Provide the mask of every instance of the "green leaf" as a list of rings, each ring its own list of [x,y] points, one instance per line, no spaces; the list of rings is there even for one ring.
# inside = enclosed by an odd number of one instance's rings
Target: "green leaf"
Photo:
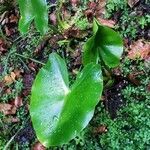
[[[119,66],[120,59],[123,52],[123,43],[121,38],[119,34],[110,28],[105,26],[100,25],[96,20],[94,20],[93,27],[93,31],[94,33],[92,37],[88,39],[84,46],[83,63],[85,65],[92,62],[97,63],[99,62],[97,61],[103,61],[107,66],[112,67],[112,68],[117,66],[118,64]]]
[[[23,34],[27,32],[32,21],[33,21],[34,19],[35,23],[37,30],[43,34],[48,30],[48,16],[47,5],[46,0],[18,0],[20,11],[21,17],[19,23],[19,29],[22,33]]]
[[[68,142],[76,136],[79,132],[85,128],[91,119],[93,115],[95,107],[99,101],[102,93],[103,86],[103,82],[101,70],[100,65],[91,63],[87,65],[77,77],[77,78],[73,85],[69,88],[68,74],[66,65],[63,59],[56,54],[52,52],[47,63],[39,72],[33,84],[31,97],[30,110],[31,117],[36,134],[40,142],[47,147],[52,146],[56,146],[61,145]]]
[[[21,16],[19,22],[19,29],[22,33],[23,34],[27,32],[31,22],[32,21],[34,17],[33,12],[31,1],[32,0],[18,0],[20,11]]]
[[[36,28],[43,34],[47,32],[46,31],[48,30],[48,16],[47,5],[46,0],[31,0],[34,13],[35,19]]]

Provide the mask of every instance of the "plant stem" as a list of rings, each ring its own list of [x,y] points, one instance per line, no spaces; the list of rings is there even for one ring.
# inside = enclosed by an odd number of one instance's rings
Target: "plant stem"
[[[15,135],[14,134],[6,144],[3,150],[8,150],[8,148],[16,136],[23,128],[25,124],[26,124],[30,117],[28,117],[25,121],[24,125],[17,131]]]
[[[28,59],[36,63],[43,65],[45,65],[45,64],[37,60],[27,57],[17,53],[14,54],[25,59]]]

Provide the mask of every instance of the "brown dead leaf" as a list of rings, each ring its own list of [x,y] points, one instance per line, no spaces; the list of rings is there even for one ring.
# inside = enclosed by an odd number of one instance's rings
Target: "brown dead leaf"
[[[84,12],[84,13],[87,18],[91,23],[93,19],[93,11],[89,9]]]
[[[105,9],[106,4],[106,0],[99,0],[96,2],[89,2],[88,4],[88,8],[85,12],[85,14],[89,21],[92,21],[94,17],[97,18],[98,21],[103,25],[105,25],[109,27],[114,28],[114,27],[116,23],[114,20],[112,20],[104,19]]]
[[[74,7],[75,7],[79,4],[79,0],[70,0],[71,5]]]
[[[11,72],[10,75],[6,75],[4,78],[4,82],[7,84],[12,84],[15,80],[16,76],[14,72]]]
[[[12,106],[11,104],[1,103],[0,104],[0,111],[3,112],[7,110],[9,110],[13,107]]]
[[[16,123],[20,121],[19,118],[10,116],[10,117],[3,119],[3,122],[10,123]]]
[[[114,28],[115,24],[116,24],[115,21],[106,19],[98,18],[97,18],[99,22],[103,25],[107,26],[111,28]]]
[[[82,30],[80,30],[74,27],[72,27],[64,31],[64,36],[66,39],[71,38],[76,38],[81,39],[85,37],[86,35],[87,37],[87,32]]]
[[[65,5],[63,5],[62,8],[62,20],[69,20],[71,17],[71,12],[68,10],[67,10]]]
[[[86,11],[85,10],[85,15],[91,23],[91,21],[92,21],[94,17],[99,18],[103,18],[105,13],[106,0],[99,0],[96,2],[90,2],[88,3],[88,7]]]
[[[0,90],[1,92],[4,87],[5,86],[3,81],[0,81]]]
[[[143,71],[131,73],[128,75],[128,79],[133,83],[136,85],[140,85],[141,82],[140,81],[137,77],[139,76],[137,75],[143,75],[145,73]]]
[[[98,0],[98,3],[96,11],[96,16],[101,16],[105,14],[105,12],[106,0]]]
[[[101,134],[107,132],[107,127],[104,125],[102,125],[93,129],[95,130],[93,132],[96,134]]]
[[[4,79],[5,84],[11,84],[17,79],[21,77],[21,73],[24,71],[16,69],[15,70],[10,73],[10,74],[5,76]]]
[[[36,63],[32,62],[28,64],[28,66],[32,71],[36,72],[37,67]]]
[[[4,113],[4,115],[6,115],[15,114],[16,112],[16,107],[10,104],[2,103],[0,103],[0,112]]]
[[[88,8],[92,10],[96,10],[95,9],[97,5],[97,3],[95,2],[89,2],[88,4]]]
[[[130,81],[136,85],[140,85],[140,81],[138,80],[134,74],[129,74],[128,77]]]
[[[37,142],[33,145],[32,150],[46,150],[46,148],[39,142]]]
[[[17,15],[16,17],[14,14],[11,14],[11,16],[9,18],[10,21],[8,22],[13,23],[17,23],[18,21]]]
[[[23,70],[16,69],[12,72],[14,72],[17,80],[19,78],[23,75],[21,75],[23,72]]]
[[[119,67],[112,69],[112,71],[114,75],[119,76],[121,75],[121,68]]]
[[[10,75],[13,81],[15,81],[16,76],[14,72],[11,72]]]
[[[13,82],[12,78],[10,77],[12,76],[6,75],[4,78],[4,82],[7,84],[12,84]]]
[[[55,25],[57,24],[57,20],[56,13],[54,10],[54,12],[50,14],[50,20],[54,26]]]
[[[128,4],[131,8],[135,6],[139,1],[140,0],[128,0]]]
[[[7,47],[5,42],[1,37],[0,40],[0,54],[5,53],[7,51]]]
[[[11,110],[4,111],[6,112],[3,114],[7,115],[11,115],[16,114],[16,110],[17,110],[15,106],[12,106]]]
[[[11,94],[12,93],[12,89],[11,88],[7,88],[5,91],[6,94]]]
[[[17,108],[23,106],[22,98],[23,97],[17,96],[14,101],[14,104]]]
[[[10,36],[15,33],[15,29],[13,28],[8,28],[6,25],[5,28],[5,32],[7,36]]]
[[[96,2],[90,2],[88,3],[88,7],[89,9],[94,11],[96,17],[102,17],[105,13],[106,0],[99,0]]]
[[[139,58],[144,59],[148,59],[150,56],[150,42],[145,42],[145,41],[141,39],[137,41],[130,45],[128,53],[128,56],[129,58],[135,60],[133,59]]]

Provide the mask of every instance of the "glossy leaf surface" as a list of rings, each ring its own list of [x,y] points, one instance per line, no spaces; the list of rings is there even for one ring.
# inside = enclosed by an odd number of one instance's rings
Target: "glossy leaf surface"
[[[46,33],[46,32],[48,28],[48,16],[47,5],[46,0],[18,0],[19,4],[20,11],[21,17],[19,23],[19,29],[23,34],[27,32],[29,28],[30,24],[34,19],[35,23],[37,30],[43,34]]]
[[[19,29],[23,34],[27,32],[31,22],[33,20],[34,16],[32,7],[31,0],[18,0],[20,11],[21,16],[19,22]]]
[[[83,63],[85,65],[92,62],[97,63],[99,62],[97,61],[103,61],[107,66],[112,67],[112,68],[117,66],[119,63],[121,56],[123,52],[123,43],[121,38],[119,34],[110,28],[105,26],[100,25],[96,20],[94,20],[93,27],[93,32],[94,32],[92,37],[88,39],[84,46]]]
[[[41,143],[47,147],[52,146],[56,146],[61,145],[68,142],[76,136],[79,132],[85,128],[91,119],[93,115],[95,107],[100,99],[103,87],[103,82],[100,65],[91,63],[86,66],[77,77],[77,78],[73,85],[69,88],[68,74],[66,66],[64,60],[54,53],[52,53],[49,58],[47,63],[39,72],[33,84],[31,97],[30,110],[31,117],[36,134]]]

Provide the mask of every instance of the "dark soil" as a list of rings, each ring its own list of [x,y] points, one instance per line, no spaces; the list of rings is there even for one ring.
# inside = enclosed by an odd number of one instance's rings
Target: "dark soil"
[[[111,118],[113,119],[117,117],[117,110],[118,112],[120,108],[124,106],[122,105],[125,105],[125,102],[123,101],[123,97],[121,92],[126,86],[127,85],[129,84],[128,80],[120,76],[115,76],[115,81],[114,85],[109,88],[105,90],[104,95],[104,103],[106,110],[108,110],[109,113]]]

